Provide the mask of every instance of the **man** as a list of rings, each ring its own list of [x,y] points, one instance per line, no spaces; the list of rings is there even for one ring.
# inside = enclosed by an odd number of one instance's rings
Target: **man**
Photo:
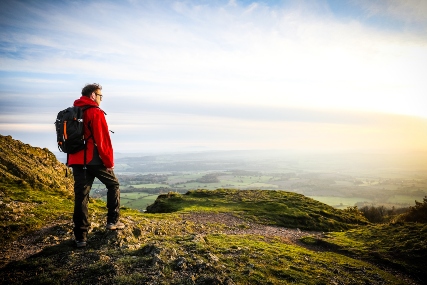
[[[84,135],[86,142],[86,149],[73,154],[69,154],[68,161],[68,165],[73,168],[75,200],[73,219],[74,225],[74,233],[77,247],[86,247],[87,235],[90,224],[88,220],[88,205],[89,193],[96,176],[107,188],[107,208],[108,208],[106,229],[113,230],[123,229],[125,225],[119,221],[120,193],[118,180],[113,171],[114,166],[113,157],[113,151],[108,128],[105,118],[105,114],[99,107],[103,97],[102,92],[102,87],[95,83],[86,85],[82,90],[82,96],[74,102],[74,106],[80,107],[89,106],[95,106],[85,110],[83,119],[85,128]]]

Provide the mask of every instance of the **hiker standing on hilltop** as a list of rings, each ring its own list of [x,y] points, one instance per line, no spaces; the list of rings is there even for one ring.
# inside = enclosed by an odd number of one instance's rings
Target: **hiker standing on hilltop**
[[[113,171],[114,166],[113,157],[113,150],[104,111],[102,111],[99,107],[103,97],[102,92],[102,87],[95,83],[86,85],[82,90],[82,96],[74,102],[74,106],[83,108],[89,106],[84,112],[83,120],[84,124],[84,135],[86,142],[86,148],[68,156],[68,165],[73,168],[75,201],[73,218],[74,226],[74,233],[77,247],[86,247],[87,235],[90,224],[88,220],[88,206],[89,194],[95,177],[99,179],[108,189],[107,196],[107,208],[108,208],[106,229],[113,230],[122,229],[126,226],[119,221],[120,211],[120,196],[119,183]]]

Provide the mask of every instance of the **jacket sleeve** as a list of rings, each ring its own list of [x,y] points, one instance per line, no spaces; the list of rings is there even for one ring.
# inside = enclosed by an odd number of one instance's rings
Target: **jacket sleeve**
[[[106,168],[112,168],[114,165],[113,150],[109,132],[107,123],[105,117],[104,112],[100,109],[94,107],[94,116],[92,122],[92,129],[94,138],[97,148],[100,157],[103,163]]]

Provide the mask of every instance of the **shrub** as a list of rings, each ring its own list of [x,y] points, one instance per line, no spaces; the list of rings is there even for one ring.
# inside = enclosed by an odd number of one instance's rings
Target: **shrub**
[[[395,217],[400,214],[404,213],[408,211],[408,208],[400,208],[396,209],[395,207],[389,208],[382,206],[374,207],[376,206],[365,206],[361,208],[360,207],[360,211],[367,220],[372,223],[384,223],[389,222]]]
[[[403,214],[399,217],[399,221],[408,222],[412,222],[427,223],[427,196],[423,198],[423,202],[421,202],[415,201],[415,206],[410,206],[409,211]]]

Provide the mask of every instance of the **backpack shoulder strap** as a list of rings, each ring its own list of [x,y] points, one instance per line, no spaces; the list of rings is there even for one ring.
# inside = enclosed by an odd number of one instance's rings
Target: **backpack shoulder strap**
[[[85,180],[86,178],[86,168],[87,170],[86,163],[86,159],[87,143],[85,144],[84,153],[84,167],[83,165]],[[91,134],[89,137],[84,140],[88,141],[91,137],[94,142],[94,138],[91,126],[91,121],[89,121],[88,124],[88,128]],[[101,109],[97,106],[90,105],[86,105],[82,107],[81,108],[83,114],[87,109],[93,108],[96,108]]]
[[[86,105],[82,107],[81,108],[81,109],[83,112],[87,110],[87,109],[94,108],[100,108],[97,106],[90,105]]]
[[[107,115],[105,111],[104,111],[100,108],[98,107],[100,106],[86,105],[82,107],[81,108],[83,112],[87,110],[88,109],[93,108],[97,108],[103,112],[105,116],[106,115]]]

